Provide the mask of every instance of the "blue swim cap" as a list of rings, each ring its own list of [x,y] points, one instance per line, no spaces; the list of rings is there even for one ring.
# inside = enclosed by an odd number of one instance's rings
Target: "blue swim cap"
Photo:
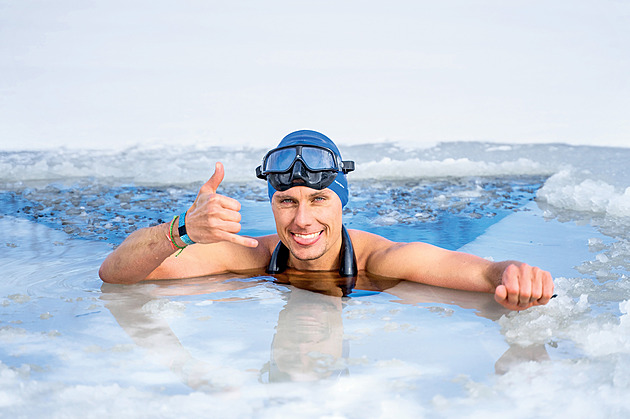
[[[283,147],[287,147],[295,145],[310,145],[328,148],[341,160],[341,155],[336,145],[326,136],[318,132],[310,130],[301,130],[292,133],[283,138],[281,142],[278,144],[278,148]],[[339,196],[343,207],[347,204],[349,196],[348,185],[346,176],[342,171],[338,171],[334,181],[327,187]],[[268,192],[270,201],[277,190],[268,181]]]

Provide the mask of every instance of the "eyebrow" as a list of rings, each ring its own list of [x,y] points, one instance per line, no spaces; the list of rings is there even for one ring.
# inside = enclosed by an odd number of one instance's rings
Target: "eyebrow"
[[[330,195],[324,191],[326,190],[317,190],[312,193],[307,196],[307,197],[311,199],[318,196],[327,197]],[[280,192],[276,192],[275,197],[276,195],[279,200],[285,199],[296,199],[294,196]]]
[[[308,197],[311,198],[319,196],[328,196],[328,194],[324,191],[326,190],[319,190],[310,194]]]

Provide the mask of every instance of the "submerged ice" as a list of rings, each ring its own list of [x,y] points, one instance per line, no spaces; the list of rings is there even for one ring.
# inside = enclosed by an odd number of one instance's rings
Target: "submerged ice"
[[[532,200],[543,181],[541,177],[529,177],[487,178],[475,177],[443,179],[426,181],[421,180],[385,181],[358,180],[353,183],[350,203],[344,213],[346,225],[355,228],[370,228],[387,231],[391,234],[397,234],[396,225],[414,225],[419,227],[417,240],[422,239],[453,248],[459,247],[485,227]],[[58,183],[27,187],[19,186],[0,194],[0,204],[7,213],[58,228],[75,237],[108,240],[118,243],[135,229],[168,221],[172,213],[179,213],[194,201],[196,190],[200,185],[178,186],[143,186],[127,185],[111,186],[96,178],[63,185]],[[243,219],[243,233],[248,234],[269,234],[273,232],[273,221],[266,212],[261,215],[260,209],[269,209],[266,185],[258,183],[224,183],[220,192],[238,200],[256,214]],[[449,224],[464,233],[461,239],[451,242],[446,238],[441,238],[435,225]],[[396,239],[408,241],[403,235]],[[470,220],[480,220],[473,224]],[[467,229],[460,229],[467,224]]]

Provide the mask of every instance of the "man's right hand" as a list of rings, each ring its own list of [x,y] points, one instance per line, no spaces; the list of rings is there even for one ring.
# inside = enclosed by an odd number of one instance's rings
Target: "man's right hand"
[[[241,228],[240,204],[237,200],[215,193],[224,177],[224,168],[221,162],[216,162],[215,171],[211,178],[202,186],[194,202],[185,215],[185,222],[188,235],[195,243],[213,243],[227,241],[247,247],[258,247],[258,241],[254,239],[237,235]]]

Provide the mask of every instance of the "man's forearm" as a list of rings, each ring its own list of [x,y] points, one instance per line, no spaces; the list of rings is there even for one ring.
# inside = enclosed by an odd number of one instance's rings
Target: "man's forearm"
[[[170,222],[138,230],[133,233],[116,249],[106,258],[99,270],[99,276],[105,282],[131,284],[144,280],[152,272],[167,258],[175,252],[170,239]]]
[[[407,243],[395,243],[391,242],[384,245],[382,251],[377,252],[369,259],[367,269],[374,273],[442,287],[458,289],[470,291],[493,292],[500,282],[501,276],[501,264],[495,264],[482,258],[465,253],[448,250],[424,243],[417,242]]]

